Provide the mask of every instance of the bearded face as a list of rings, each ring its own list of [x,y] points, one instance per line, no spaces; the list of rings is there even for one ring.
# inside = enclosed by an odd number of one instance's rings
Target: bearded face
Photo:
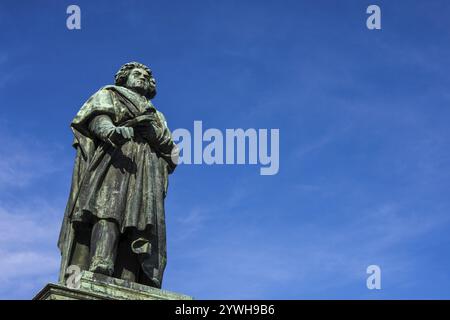
[[[148,96],[155,92],[156,88],[156,82],[152,75],[145,70],[141,68],[135,68],[131,70],[127,78],[126,87],[142,95]]]

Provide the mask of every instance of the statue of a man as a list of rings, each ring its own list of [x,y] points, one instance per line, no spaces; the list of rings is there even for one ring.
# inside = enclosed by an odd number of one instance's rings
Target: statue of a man
[[[166,237],[164,204],[168,183],[168,176],[176,167],[176,149],[163,114],[155,108],[150,100],[156,95],[156,84],[150,69],[144,65],[136,62],[131,62],[122,66],[115,76],[115,85],[104,86],[87,100],[73,120],[71,126],[74,136],[74,146],[77,151],[72,180],[71,190],[65,213],[58,244],[62,254],[62,258],[59,282],[65,283],[67,268],[72,265],[76,265],[82,270],[86,270],[160,288],[166,263]]]

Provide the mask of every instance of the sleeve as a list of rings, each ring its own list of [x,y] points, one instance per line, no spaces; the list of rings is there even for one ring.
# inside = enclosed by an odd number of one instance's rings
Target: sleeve
[[[90,123],[92,119],[99,115],[108,115],[112,123],[117,122],[118,113],[115,107],[111,94],[110,90],[105,89],[101,89],[91,96],[81,108],[73,120],[71,126],[87,137],[94,138],[92,132],[89,128]]]
[[[109,138],[112,132],[114,131],[115,127],[112,120],[111,120],[110,116],[103,114],[96,116],[90,121],[89,125],[89,129],[92,134],[99,139],[106,142],[109,142]]]
[[[177,164],[178,153],[178,149],[175,143],[173,142],[172,135],[168,127],[167,122],[163,114],[159,111],[156,111],[158,116],[163,125],[163,131],[159,139],[159,148],[158,148],[162,158],[166,161],[168,165],[168,170],[170,174],[174,171]]]

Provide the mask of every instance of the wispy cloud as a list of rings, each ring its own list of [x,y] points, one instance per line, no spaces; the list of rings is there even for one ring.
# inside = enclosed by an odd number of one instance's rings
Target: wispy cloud
[[[209,223],[213,223],[213,221],[217,221],[219,215],[221,215],[225,212],[230,212],[242,204],[246,197],[255,192],[250,183],[246,179],[242,178],[235,181],[236,185],[218,202],[211,202],[200,204],[196,204],[191,207],[185,206],[176,206],[172,211],[177,213],[174,218],[173,224],[173,228],[175,231],[173,234],[175,243],[198,237]]]
[[[16,208],[11,208],[0,205],[0,233],[2,237],[0,241],[0,298],[7,299],[29,299],[41,289],[47,282],[55,282],[59,264],[59,256],[56,244],[59,228],[57,221],[54,217],[56,212],[60,210],[58,206],[52,207],[52,204],[42,205],[43,201],[38,201],[39,205],[30,201],[29,206],[20,205]]]
[[[24,187],[29,185],[39,178],[43,176],[51,174],[61,170],[65,163],[60,161],[56,161],[57,157],[56,155],[60,148],[54,145],[46,145],[29,136],[22,135],[20,136],[13,136],[4,132],[0,132],[0,189],[10,187]]]
[[[26,65],[20,64],[14,64],[8,65],[11,61],[11,57],[10,53],[4,51],[0,53],[0,89],[4,88],[8,85],[20,79],[23,75],[23,70],[27,69]]]
[[[174,232],[175,239],[178,243],[178,241],[184,241],[197,234],[205,225],[205,224],[210,217],[211,210],[209,208],[201,207],[195,207],[188,210],[185,215],[175,218],[174,223],[174,228],[177,232]]]
[[[337,291],[350,285],[358,285],[361,289],[358,294],[341,292],[340,297],[347,298],[365,298],[366,267],[371,264],[380,264],[384,272],[391,278],[391,286],[397,286],[411,280],[411,274],[414,270],[413,264],[418,257],[398,255],[396,250],[448,223],[449,219],[446,215],[439,213],[432,214],[412,211],[408,208],[397,204],[385,204],[377,207],[362,210],[358,216],[341,222],[337,225],[300,224],[287,227],[283,232],[275,226],[237,225],[232,228],[225,227],[219,232],[214,233],[214,238],[209,237],[204,245],[196,245],[196,251],[178,252],[177,262],[183,260],[186,264],[186,272],[190,274],[189,278],[183,280],[182,290],[188,290],[200,299],[202,292],[209,292],[209,298],[241,298],[245,299],[260,298],[330,298]],[[184,271],[176,274],[184,278]],[[204,239],[211,234],[203,233]],[[175,278],[170,281],[176,283],[179,279]]]
[[[29,137],[14,137],[1,131],[0,138],[0,210],[0,268],[0,299],[29,299],[41,289],[46,283],[55,281],[57,276],[59,261],[59,254],[56,243],[65,203],[60,198],[59,194],[50,199],[39,197],[39,178],[51,175],[59,171],[64,164],[63,162],[56,163],[55,149]]]

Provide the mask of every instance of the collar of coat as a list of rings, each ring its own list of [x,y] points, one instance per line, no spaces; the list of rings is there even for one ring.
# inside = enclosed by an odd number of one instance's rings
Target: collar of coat
[[[108,85],[102,88],[103,89],[111,90],[121,95],[135,105],[138,109],[143,110],[149,109],[155,111],[156,111],[156,109],[150,100],[143,96],[125,87],[121,86],[112,85]]]

